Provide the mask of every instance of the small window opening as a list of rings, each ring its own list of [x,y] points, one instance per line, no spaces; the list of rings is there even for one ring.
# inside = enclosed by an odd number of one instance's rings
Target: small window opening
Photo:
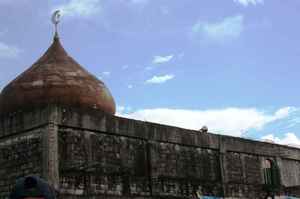
[[[280,174],[279,169],[276,163],[276,162],[273,161],[269,159],[265,159],[263,163],[263,170],[264,184],[270,189],[274,190],[280,187]]]
[[[264,180],[264,184],[268,185],[272,185],[272,161],[268,159],[266,159],[265,161],[264,159],[263,166],[263,170]]]

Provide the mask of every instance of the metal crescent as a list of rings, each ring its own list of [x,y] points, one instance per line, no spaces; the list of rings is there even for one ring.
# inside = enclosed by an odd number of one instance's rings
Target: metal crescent
[[[60,19],[60,10],[56,10],[53,14],[52,16],[52,20],[53,24],[57,25],[60,21],[59,17]]]

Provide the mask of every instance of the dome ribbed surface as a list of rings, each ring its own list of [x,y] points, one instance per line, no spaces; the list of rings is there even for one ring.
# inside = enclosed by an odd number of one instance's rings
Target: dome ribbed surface
[[[15,112],[30,106],[41,105],[58,104],[72,106],[98,109],[110,114],[115,114],[115,102],[110,92],[102,81],[99,80],[88,72],[82,67],[72,58],[68,55],[62,46],[58,38],[55,38],[52,44],[43,56],[33,65],[5,87],[1,93],[0,98],[0,113],[2,114]]]

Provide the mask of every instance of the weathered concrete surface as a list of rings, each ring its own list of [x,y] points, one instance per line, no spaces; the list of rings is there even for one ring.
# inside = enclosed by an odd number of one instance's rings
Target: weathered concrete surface
[[[39,106],[35,108],[37,109],[25,109],[22,111],[17,112],[10,114],[2,114],[2,116],[0,112],[0,138],[12,136],[15,134],[18,134],[26,132],[36,128],[44,126],[48,123],[51,110],[49,107],[45,106]]]
[[[271,159],[280,162],[280,170],[282,178],[282,185],[287,186],[294,185],[299,183],[298,166],[300,159],[300,150],[298,149],[274,144],[260,142],[227,136],[223,136],[211,134],[205,134],[189,130],[146,122],[131,120],[124,118],[110,116],[97,111],[76,110],[65,108],[60,108],[59,120],[60,131],[65,132],[72,136],[84,131],[81,141],[88,149],[87,151],[92,151],[96,148],[89,148],[89,137],[91,133],[95,137],[110,137],[111,141],[101,145],[104,151],[103,146],[112,147],[111,150],[120,151],[120,153],[116,152],[115,162],[110,165],[111,167],[122,168],[124,164],[121,159],[116,158],[117,157],[130,157],[130,155],[125,155],[119,147],[128,140],[140,140],[146,143],[142,146],[147,153],[143,160],[139,160],[140,167],[149,168],[148,174],[148,183],[141,183],[148,187],[139,188],[144,191],[136,192],[134,186],[130,184],[125,186],[124,181],[120,180],[119,184],[114,190],[102,184],[98,194],[101,194],[122,195],[125,188],[129,194],[132,188],[135,194],[141,195],[149,192],[149,196],[163,197],[191,197],[193,192],[197,191],[204,195],[227,196],[243,198],[263,198],[266,194],[263,189],[262,162],[267,159]],[[97,173],[90,173],[87,178],[102,175]],[[96,160],[90,159],[91,162],[97,163],[106,162],[103,160]],[[130,159],[134,160],[136,156],[132,153],[128,153],[132,156]],[[284,169],[286,164],[291,164],[288,169]],[[131,150],[138,151],[133,144]],[[136,183],[134,179],[129,179],[132,184]],[[91,195],[96,194],[93,190],[90,190]],[[130,170],[135,170],[134,168],[126,167]],[[116,174],[122,179],[122,174]],[[67,146],[67,144],[60,144],[60,146]],[[295,174],[293,178],[287,176]],[[84,194],[84,191],[75,194]],[[107,159],[113,160],[113,156]],[[101,168],[106,167],[102,164]],[[115,141],[120,139],[124,141]],[[81,160],[87,162],[90,160]]]
[[[42,134],[44,129],[40,128],[31,131],[24,134],[7,139],[0,139],[0,198],[5,198],[8,194],[12,186],[15,182],[17,178],[21,177],[26,175],[33,174],[40,176],[42,172],[43,168],[41,164],[43,147],[42,142]]]
[[[31,174],[37,175],[49,180],[51,182],[55,172],[58,173],[58,168],[53,167],[53,162],[58,165],[58,161],[53,159],[53,157],[58,156],[57,151],[54,153],[49,153],[53,145],[49,136],[53,131],[49,127],[52,113],[52,109],[48,107],[40,107],[34,110],[22,112],[18,112],[13,114],[2,115],[0,118],[0,199],[7,198],[8,194],[17,178]],[[54,145],[57,144],[57,140],[55,140]],[[53,128],[57,128],[56,123]]]
[[[30,112],[26,112],[0,118],[0,163],[6,163],[7,167],[0,167],[0,173],[9,172],[12,179],[30,173],[36,173],[49,180],[51,184],[60,190],[62,198],[180,198],[192,198],[196,192],[201,195],[234,198],[263,198],[267,194],[263,187],[264,182],[263,173],[263,162],[267,159],[277,163],[280,171],[282,188],[275,194],[282,195],[288,190],[290,194],[297,195],[297,191],[291,191],[292,187],[300,186],[300,150],[296,148],[226,136],[205,133],[157,124],[112,116],[93,109],[80,109],[57,106],[50,106]],[[7,152],[13,154],[19,150],[35,154],[32,159],[22,159],[25,165],[29,164],[33,167],[23,166],[27,172],[19,172],[14,159],[8,159]],[[7,193],[13,180],[0,181],[0,193],[3,189],[3,197]],[[36,148],[31,148],[21,140],[31,140],[35,140]]]

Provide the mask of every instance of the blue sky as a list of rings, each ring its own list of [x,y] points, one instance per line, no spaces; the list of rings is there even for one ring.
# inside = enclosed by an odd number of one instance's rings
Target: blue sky
[[[293,0],[183,0],[20,0],[0,0],[0,88],[4,86],[38,59],[51,43],[54,29],[50,21],[51,13],[57,9],[61,9],[62,15],[59,32],[62,43],[71,56],[92,73],[103,80],[111,91],[118,106],[118,115],[137,119],[162,123],[194,129],[199,129],[206,124],[211,132],[258,139],[268,139],[283,144],[300,145],[300,95],[297,88],[299,81],[300,29],[297,24],[300,17],[300,2]]]

